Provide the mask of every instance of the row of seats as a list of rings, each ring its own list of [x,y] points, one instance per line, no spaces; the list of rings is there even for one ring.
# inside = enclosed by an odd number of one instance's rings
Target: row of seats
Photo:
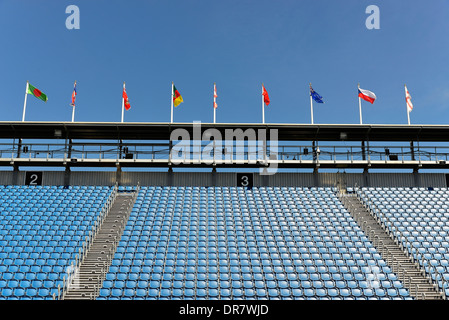
[[[267,289],[263,288],[223,288],[217,289],[187,288],[183,289],[177,288],[172,289],[144,288],[117,288],[103,288],[100,290],[99,299],[118,300],[188,300],[192,299],[201,300],[223,300],[227,299],[240,300],[266,299],[275,300],[316,300],[361,299],[359,300],[374,299],[400,299],[407,292],[393,288],[386,289],[378,288],[370,288],[364,289],[356,288],[352,289],[344,288],[340,289],[336,288],[321,288],[317,289],[309,288],[284,289],[272,288]]]
[[[0,299],[52,299],[54,294],[58,294],[58,285],[63,285],[63,278],[67,276],[71,265],[75,260],[108,198],[112,191],[111,187],[75,186],[66,188],[57,186],[0,186]]]
[[[99,299],[200,299],[204,298],[217,299],[261,298],[280,299],[370,298],[409,299],[409,294],[340,202],[332,188],[262,187],[249,189],[234,187],[148,187],[142,186],[100,293]]]
[[[418,262],[438,283],[440,289],[445,290],[447,296],[449,293],[447,282],[449,278],[449,218],[447,214],[448,210],[449,190],[445,188],[437,188],[433,190],[397,188],[362,188],[357,190],[358,196],[365,205],[372,210],[414,257]]]
[[[334,188],[260,187],[249,189],[237,187],[173,187],[143,186],[140,190],[98,299],[411,299],[409,293],[338,199]],[[108,187],[78,186],[68,188],[48,186],[0,186],[0,299],[51,299],[79,250],[112,189]],[[449,267],[447,202],[449,191],[443,188],[363,188],[357,190],[360,199],[384,221],[423,266],[448,294]],[[135,191],[136,187],[119,187],[119,192]]]

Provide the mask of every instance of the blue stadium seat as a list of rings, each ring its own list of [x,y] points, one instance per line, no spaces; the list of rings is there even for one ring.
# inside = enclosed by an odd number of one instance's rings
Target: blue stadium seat
[[[365,285],[367,275],[362,268],[380,267],[386,276],[392,274],[361,230],[343,206],[332,188],[268,187],[258,187],[251,190],[233,187],[161,187],[153,186],[141,188],[109,273],[113,274],[119,271],[127,274],[136,273],[132,282],[125,278],[125,288],[134,289],[134,297],[144,299],[324,299],[382,298],[389,297],[388,290],[395,282],[380,282],[386,286],[376,292],[359,288]],[[105,281],[104,287],[108,289],[111,283]],[[122,283],[118,282],[118,288],[123,288]],[[116,286],[113,281],[111,290]],[[149,287],[148,295],[144,290]]]
[[[414,257],[427,272],[431,273],[431,277],[434,278],[439,275],[444,277],[449,275],[449,271],[444,261],[444,254],[448,252],[448,246],[446,241],[448,229],[447,225],[448,221],[444,214],[447,209],[448,188],[443,188],[440,190],[422,190],[415,188],[411,189],[410,188],[390,188],[383,190],[364,188],[358,191],[359,198],[372,210],[379,220],[390,225],[390,230],[398,240]],[[400,297],[408,297],[408,294],[404,288],[404,296],[398,293]],[[442,289],[443,282],[439,283],[440,289]],[[382,204],[388,202],[388,206]],[[395,214],[390,213],[392,209]],[[411,246],[414,247],[412,251]]]
[[[88,206],[87,199],[91,196],[87,193],[78,195],[68,194],[63,188],[51,187],[16,186],[12,189],[7,187],[0,190],[0,199],[6,199],[10,189],[14,191],[16,201],[6,200],[3,204],[3,211],[0,216],[0,238],[4,247],[1,256],[3,263],[0,267],[3,279],[20,281],[19,288],[16,282],[10,282],[14,290],[13,294],[7,297],[18,299],[52,299],[52,294],[56,292],[58,284],[62,284],[62,278],[65,274],[64,269],[74,261],[75,255],[82,246],[80,240],[70,241],[80,236],[84,239],[87,231],[86,227],[92,224],[94,220],[81,215],[76,219],[82,227],[78,230],[75,226],[71,226],[74,232],[80,232],[78,236],[68,231],[66,223],[77,224],[69,220],[72,215],[81,212],[72,207],[68,207],[60,211],[64,199]],[[108,187],[103,195],[99,196],[99,204],[103,204],[112,189]],[[9,219],[8,211],[14,212],[14,219]],[[20,213],[14,211],[20,200]],[[98,215],[101,210],[96,210],[93,215]],[[103,187],[95,187],[91,189],[103,189]],[[9,234],[12,236],[3,237]]]

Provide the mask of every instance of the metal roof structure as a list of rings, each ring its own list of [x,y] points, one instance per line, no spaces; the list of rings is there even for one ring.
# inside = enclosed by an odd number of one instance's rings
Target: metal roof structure
[[[278,141],[413,141],[449,142],[449,125],[402,125],[356,124],[271,124],[249,123],[200,123],[202,131],[209,129],[216,129],[224,135],[226,129],[231,130],[240,129],[244,131],[248,129],[256,130],[261,129],[278,129]],[[149,123],[91,122],[9,122],[1,121],[0,126],[0,139],[48,139],[61,138],[70,139],[111,140],[169,140],[171,132],[176,129],[185,129],[191,134],[196,123]]]
[[[175,167],[206,168],[210,166],[219,168],[258,168],[272,165],[282,168],[329,168],[333,169],[346,168],[421,169],[449,169],[449,141],[449,125],[443,125],[309,124],[213,123],[194,122],[190,123],[132,123],[110,122],[9,122],[2,121],[0,125],[0,166],[12,166],[16,168],[21,166],[106,167]],[[248,143],[243,151],[225,144],[233,139],[236,132],[240,132],[240,138],[250,132],[259,134],[263,131],[265,140],[261,150],[258,139],[256,150],[251,150]],[[174,160],[179,152],[176,141],[180,141],[174,134],[180,130],[188,133],[190,142],[202,140],[200,146],[189,147],[179,164]],[[204,142],[216,142],[203,135],[209,129],[214,129],[222,135],[222,144],[213,150],[211,159],[210,147],[205,149]]]

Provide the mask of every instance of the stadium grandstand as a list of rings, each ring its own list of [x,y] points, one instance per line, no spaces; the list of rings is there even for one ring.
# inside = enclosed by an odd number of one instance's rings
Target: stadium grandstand
[[[0,299],[89,300],[172,300],[328,299],[445,300],[449,294],[449,195],[447,170],[449,166],[449,126],[388,125],[146,123],[27,122],[0,122],[0,209]]]

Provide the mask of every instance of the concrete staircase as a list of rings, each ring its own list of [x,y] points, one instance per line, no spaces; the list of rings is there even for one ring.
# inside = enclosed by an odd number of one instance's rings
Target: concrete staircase
[[[340,193],[339,196],[343,204],[355,220],[368,236],[369,239],[377,249],[387,263],[402,282],[405,288],[407,288],[411,296],[420,300],[437,300],[444,299],[444,293],[440,292],[436,284],[433,283],[431,278],[424,271],[409,255],[407,251],[402,248],[398,241],[388,230],[363,204],[357,197],[356,194]]]
[[[138,190],[131,193],[117,193],[115,200],[97,232],[78,268],[73,272],[66,290],[62,296],[62,300],[92,300],[97,298],[117,247],[135,201]]]

